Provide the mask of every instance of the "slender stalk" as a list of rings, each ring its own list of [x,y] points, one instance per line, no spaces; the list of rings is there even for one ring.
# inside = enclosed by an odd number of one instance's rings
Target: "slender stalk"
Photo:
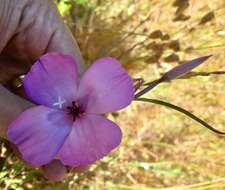
[[[136,99],[135,100],[135,101],[139,101],[151,103],[161,105],[172,109],[182,113],[192,119],[208,129],[213,132],[220,135],[225,135],[225,132],[222,132],[214,128],[210,125],[190,112],[180,107],[167,102],[162,101],[157,99],[139,98],[138,98]]]

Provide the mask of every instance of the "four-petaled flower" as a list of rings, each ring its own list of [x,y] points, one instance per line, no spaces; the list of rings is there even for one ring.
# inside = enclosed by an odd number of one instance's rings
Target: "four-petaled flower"
[[[29,72],[23,80],[24,88],[27,95],[30,99],[38,105],[23,112],[9,127],[8,132],[8,136],[11,141],[16,144],[22,154],[23,159],[36,166],[44,165],[56,158],[60,159],[64,165],[73,166],[85,165],[92,163],[106,155],[113,149],[119,145],[121,141],[122,134],[120,129],[116,124],[102,116],[102,114],[118,110],[123,108],[130,104],[134,96],[133,82],[131,78],[118,62],[117,60],[109,57],[98,60],[88,69],[79,81],[75,61],[71,56],[58,53],[50,53],[43,56],[34,64]]]

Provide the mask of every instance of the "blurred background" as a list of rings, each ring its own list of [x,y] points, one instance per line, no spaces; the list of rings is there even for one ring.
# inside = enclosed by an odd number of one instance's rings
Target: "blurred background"
[[[83,57],[88,65],[98,58],[109,55],[118,58],[133,78],[143,77],[146,82],[154,80],[173,67],[186,61],[197,57],[212,54],[214,55],[204,64],[180,79],[160,85],[149,93],[145,97],[161,99],[185,108],[214,126],[217,129],[225,131],[225,58],[225,1],[221,0],[126,0],[57,0],[57,5],[66,23],[70,28],[79,44]],[[172,110],[156,105],[135,102],[125,110],[108,115],[123,129],[123,140],[121,145],[107,157],[91,166],[88,171],[78,174],[70,173],[64,181],[55,183],[46,180],[40,170],[26,167],[22,162],[17,159],[9,148],[6,142],[1,142],[0,163],[0,187],[4,190],[12,189],[21,190],[26,189],[65,190],[188,190],[225,189],[225,137],[219,137],[183,115]]]

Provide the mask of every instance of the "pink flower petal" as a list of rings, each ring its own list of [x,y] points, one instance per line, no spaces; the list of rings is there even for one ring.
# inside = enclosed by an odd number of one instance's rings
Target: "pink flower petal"
[[[29,72],[25,77],[23,81],[24,86],[26,93],[35,103],[48,106],[48,107],[61,108],[70,105],[74,98],[76,94],[77,88],[77,71],[76,64],[74,60],[71,56],[58,53],[48,53],[43,56],[34,64]]]
[[[88,113],[93,113],[100,114],[115,111],[125,107],[130,104],[133,99],[134,93],[133,81],[126,71],[122,67],[117,60],[112,58],[108,57],[96,61],[87,71],[84,75],[80,82],[78,92],[78,99],[80,103],[84,110]]]
[[[20,115],[9,127],[8,132],[8,136],[11,141],[16,144],[20,151],[22,155],[23,159],[35,166],[40,166],[48,163],[53,160],[58,151],[61,147],[69,133],[73,124],[71,118],[62,111],[55,109],[48,108],[44,106],[37,106],[27,110]]]
[[[101,116],[95,115],[86,115],[78,119],[77,119],[73,126],[70,134],[59,152],[59,156],[63,164],[75,167],[77,166],[90,164],[100,159],[104,156],[108,154],[109,152],[120,144],[122,135],[120,128],[116,124],[109,120]]]

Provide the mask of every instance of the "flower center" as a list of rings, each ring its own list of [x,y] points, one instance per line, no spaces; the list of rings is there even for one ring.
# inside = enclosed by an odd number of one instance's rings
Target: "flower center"
[[[72,115],[73,119],[73,121],[75,121],[77,117],[81,116],[84,112],[82,111],[80,106],[78,102],[74,101],[72,102],[72,106],[68,106],[67,108],[68,112],[68,114]]]

